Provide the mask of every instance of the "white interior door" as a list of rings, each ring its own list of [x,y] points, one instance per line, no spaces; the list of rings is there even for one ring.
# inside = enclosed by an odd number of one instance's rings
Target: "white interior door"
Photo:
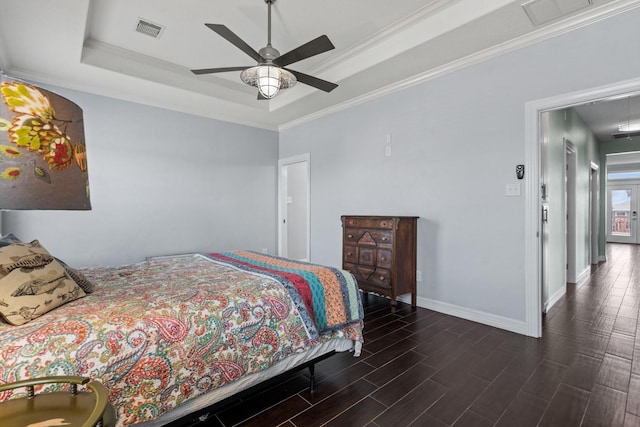
[[[310,171],[309,166],[310,162],[309,155],[305,155],[279,160],[279,256],[305,261],[310,261],[309,251],[310,245],[309,239],[310,235]]]
[[[614,185],[608,185],[607,198],[607,242],[624,243],[632,243],[636,244],[640,243],[638,233],[638,190],[640,185],[636,184],[618,184]]]

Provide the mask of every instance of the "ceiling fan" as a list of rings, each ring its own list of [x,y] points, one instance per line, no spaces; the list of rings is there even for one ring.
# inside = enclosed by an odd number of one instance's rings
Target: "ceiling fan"
[[[268,5],[268,44],[257,52],[224,25],[218,24],[204,24],[209,28],[243,51],[257,62],[257,66],[247,66],[201,69],[191,70],[195,75],[235,71],[241,71],[241,80],[247,84],[258,88],[258,99],[269,99],[274,97],[279,91],[294,86],[297,81],[327,92],[334,90],[339,85],[299,72],[284,67],[288,65],[330,50],[335,48],[327,36],[323,35],[282,55],[271,44],[271,6],[277,0],[264,0]]]

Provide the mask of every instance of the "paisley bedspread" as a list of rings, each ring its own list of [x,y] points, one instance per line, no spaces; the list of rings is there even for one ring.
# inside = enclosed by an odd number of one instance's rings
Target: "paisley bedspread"
[[[340,328],[346,325],[357,321],[363,317],[363,310],[357,283],[351,274],[339,269],[248,251],[235,251],[207,254],[211,259],[243,270],[267,275],[277,280],[288,290],[292,299],[301,313],[306,325],[314,338],[323,333]]]
[[[81,271],[97,285],[94,293],[60,307],[24,325],[13,326],[0,322],[0,384],[27,378],[57,375],[81,375],[100,380],[109,391],[109,399],[116,411],[118,427],[153,420],[181,404],[242,377],[263,370],[289,355],[301,352],[325,340],[340,338],[362,341],[362,308],[358,294],[351,298],[348,287],[336,286],[338,270],[321,270],[320,266],[298,265],[298,277],[311,278],[312,286],[306,289],[284,259],[271,257],[276,264],[270,272],[266,266],[267,256],[247,251],[165,258],[123,267],[85,269]],[[315,281],[323,276],[330,277],[328,288],[317,287]],[[0,393],[0,402],[14,396],[15,392]],[[254,265],[247,269],[238,267],[252,258]],[[296,295],[292,288],[300,289],[304,295]],[[310,299],[305,290],[314,294]]]

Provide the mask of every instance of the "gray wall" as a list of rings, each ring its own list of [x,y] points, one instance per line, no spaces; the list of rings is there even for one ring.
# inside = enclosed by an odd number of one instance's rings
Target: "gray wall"
[[[6,212],[3,219],[3,233],[13,232],[23,240],[38,239],[53,254],[75,266],[112,265],[140,261],[147,256],[197,251],[268,248],[272,254],[276,251],[276,211],[278,143],[278,133],[193,116],[70,90],[49,88],[83,107],[88,157],[90,187],[93,210],[84,212],[50,211]]]
[[[318,120],[280,133],[280,157],[285,158],[307,152],[311,153],[311,260],[338,266],[341,262],[341,237],[340,214],[391,214],[420,216],[418,228],[418,267],[424,280],[417,285],[420,304],[462,307],[482,316],[486,314],[518,322],[525,320],[524,197],[505,197],[505,184],[516,183],[515,166],[525,162],[525,103],[636,77],[640,74],[640,55],[629,55],[637,50],[637,41],[640,37],[640,11],[636,10],[580,29]],[[392,157],[384,157],[385,134],[392,134]],[[624,62],[624,67],[611,65]]]

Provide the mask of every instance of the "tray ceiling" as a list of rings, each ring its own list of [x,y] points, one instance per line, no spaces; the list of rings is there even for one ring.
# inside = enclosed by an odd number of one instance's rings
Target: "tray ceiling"
[[[135,0],[3,0],[0,22],[0,69],[11,76],[237,123],[275,130],[285,128],[425,80],[638,6],[638,1],[608,0],[535,0],[538,4],[500,0],[408,0],[395,2],[376,0],[325,0],[311,1],[277,0],[273,5],[272,43],[282,54],[323,34],[330,38],[336,49],[294,64],[290,68],[340,84],[336,91],[325,93],[301,84],[283,91],[270,101],[257,101],[255,89],[242,84],[238,72],[199,76],[192,74],[189,69],[254,65],[253,60],[206,27],[205,23],[223,24],[257,50],[266,45],[267,23],[267,6],[263,0]],[[158,38],[135,31],[141,19],[162,29]],[[544,12],[544,22],[533,25],[531,10]]]

